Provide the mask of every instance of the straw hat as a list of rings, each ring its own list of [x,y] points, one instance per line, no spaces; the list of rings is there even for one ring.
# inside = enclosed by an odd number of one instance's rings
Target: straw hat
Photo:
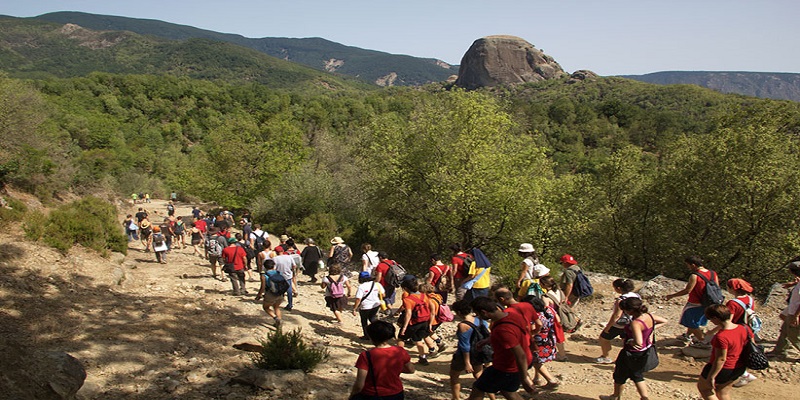
[[[344,240],[340,237],[337,236],[332,239],[331,239],[330,243],[333,244],[340,244],[344,243]]]

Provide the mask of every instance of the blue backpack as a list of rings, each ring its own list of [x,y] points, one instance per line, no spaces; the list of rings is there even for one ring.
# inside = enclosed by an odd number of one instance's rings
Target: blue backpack
[[[582,270],[576,271],[576,276],[575,280],[573,284],[572,293],[576,295],[577,297],[582,298],[590,296],[593,294],[593,288],[588,278],[583,274]]]

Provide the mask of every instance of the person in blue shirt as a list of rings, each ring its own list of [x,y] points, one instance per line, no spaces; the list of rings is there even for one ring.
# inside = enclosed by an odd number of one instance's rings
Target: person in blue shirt
[[[467,321],[476,326],[482,325],[488,329],[489,325],[487,321],[483,320],[472,314],[472,310],[469,302],[465,300],[458,300],[451,306],[451,310],[455,313],[457,323],[456,338],[458,343],[450,364],[450,383],[453,399],[460,399],[461,385],[459,376],[464,372],[471,373],[476,380],[483,373],[484,365],[480,363],[473,364],[473,360],[470,359],[470,355],[471,345],[470,340],[474,329]],[[490,399],[495,399],[495,394],[488,393]]]

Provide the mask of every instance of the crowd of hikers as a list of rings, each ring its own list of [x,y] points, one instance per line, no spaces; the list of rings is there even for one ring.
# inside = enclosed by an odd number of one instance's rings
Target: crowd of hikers
[[[520,388],[533,395],[541,391],[556,391],[561,383],[546,368],[550,361],[568,361],[566,348],[567,334],[577,331],[583,324],[576,311],[581,300],[593,294],[593,287],[573,256],[565,253],[559,260],[562,272],[557,278],[540,260],[532,244],[523,242],[517,250],[521,260],[518,278],[507,286],[492,281],[491,262],[480,249],[453,244],[447,257],[431,253],[428,269],[418,276],[407,273],[404,267],[383,252],[363,243],[360,260],[340,236],[330,240],[330,251],[324,252],[313,239],[306,239],[301,253],[292,238],[283,234],[274,246],[263,226],[253,223],[246,212],[240,219],[235,233],[233,213],[224,210],[215,215],[205,215],[195,207],[188,225],[176,213],[171,200],[161,221],[149,221],[155,216],[141,208],[123,222],[130,241],[141,240],[146,251],[153,251],[158,262],[164,263],[171,249],[193,246],[193,253],[208,260],[213,278],[231,282],[233,295],[247,295],[246,282],[259,282],[255,298],[279,328],[282,323],[282,311],[292,311],[300,273],[324,290],[324,302],[338,324],[344,324],[343,313],[349,312],[360,317],[362,339],[375,346],[359,354],[356,363],[357,372],[350,399],[404,399],[401,373],[414,373],[416,366],[429,366],[428,359],[443,354],[451,340],[455,343],[449,370],[449,383],[453,400],[461,398],[460,376],[466,372],[474,377],[469,399],[493,398],[499,393],[508,399],[521,399]],[[710,350],[710,358],[699,373],[697,387],[703,399],[730,399],[732,388],[746,385],[757,378],[746,369],[766,369],[768,358],[785,359],[790,348],[800,349],[800,257],[791,261],[786,268],[797,278],[783,286],[792,289],[781,317],[783,322],[775,348],[768,354],[757,344],[761,321],[754,309],[753,287],[741,278],[728,279],[725,286],[734,298],[726,301],[716,272],[706,268],[701,257],[691,256],[683,260],[690,274],[686,288],[664,296],[666,300],[688,295],[679,323],[687,331],[679,337],[688,346]],[[658,365],[655,331],[669,321],[650,312],[630,279],[615,279],[611,285],[617,295],[610,316],[598,338],[600,356],[594,361],[599,364],[614,364],[612,394],[598,396],[605,400],[619,400],[626,382],[632,380],[641,399],[649,399],[644,375]],[[455,323],[455,338],[443,338],[438,328],[444,323]],[[623,346],[612,359],[612,342],[619,337]],[[416,351],[416,363],[405,347]],[[704,330],[709,320],[714,329]]]

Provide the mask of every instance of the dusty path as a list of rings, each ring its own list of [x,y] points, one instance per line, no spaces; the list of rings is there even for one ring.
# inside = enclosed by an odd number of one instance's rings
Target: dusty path
[[[230,346],[242,338],[262,337],[273,329],[270,319],[253,299],[258,283],[247,282],[251,296],[232,297],[230,283],[213,280],[206,261],[193,254],[191,248],[171,251],[166,265],[156,264],[154,254],[144,252],[140,243],[132,242],[127,257],[106,259],[77,247],[66,256],[19,239],[14,232],[0,234],[0,240],[16,243],[2,248],[6,267],[0,291],[4,311],[21,321],[18,334],[29,336],[30,344],[67,351],[84,362],[89,376],[81,393],[83,398],[202,399],[345,399],[354,378],[353,362],[365,346],[357,338],[362,334],[357,317],[345,312],[345,325],[332,324],[333,315],[325,308],[321,289],[301,276],[294,311],[284,313],[284,329],[300,328],[309,339],[326,345],[332,356],[302,383],[279,393],[228,384],[231,377],[251,364],[249,355]],[[548,363],[548,367],[563,382],[559,390],[535,396],[541,399],[596,399],[599,394],[610,394],[612,366],[592,363],[599,353],[595,338],[610,313],[610,282],[596,282],[597,299],[577,307],[587,326],[571,337],[568,346],[569,361]],[[694,383],[703,363],[680,356],[676,340],[668,340],[682,331],[674,323],[660,332],[661,365],[647,376],[652,399],[699,399]],[[800,399],[793,384],[800,375],[800,364],[776,363],[754,383],[734,391],[734,398]],[[408,399],[450,399],[447,373],[452,349],[404,378]],[[654,312],[675,321],[682,305],[678,300],[654,306]],[[761,312],[770,317],[766,339],[774,339],[777,321],[769,309]],[[165,216],[166,202],[157,200],[145,207]],[[453,325],[443,326],[444,336],[452,346]],[[178,204],[177,215],[190,215],[190,205]],[[628,385],[624,399],[638,398],[632,385]],[[133,213],[136,208],[129,204],[125,213]],[[465,389],[472,382],[464,376]]]

